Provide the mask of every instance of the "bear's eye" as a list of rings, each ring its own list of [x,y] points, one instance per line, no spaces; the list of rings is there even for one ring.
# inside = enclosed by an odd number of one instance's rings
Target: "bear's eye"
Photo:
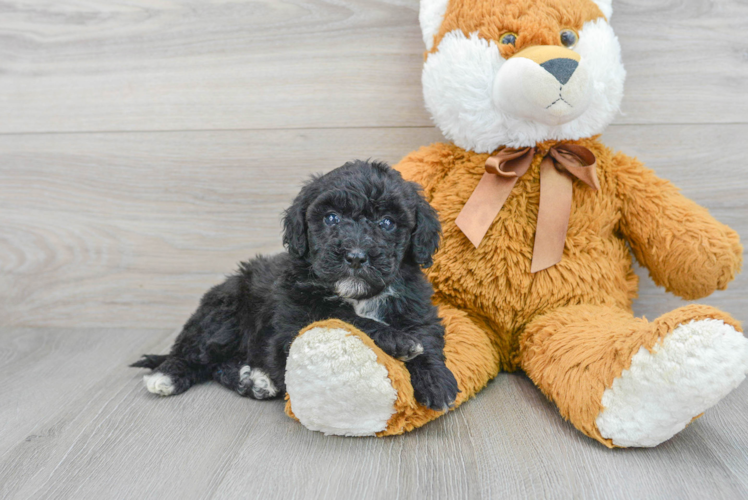
[[[562,44],[566,47],[570,49],[576,46],[579,39],[578,34],[573,30],[569,29],[565,29],[560,32],[560,40]]]
[[[333,226],[337,225],[340,221],[340,217],[336,214],[334,213],[330,213],[326,215],[325,214],[324,221],[327,226]]]
[[[500,43],[506,45],[514,45],[516,44],[517,34],[510,32],[503,34],[500,39]]]
[[[385,231],[390,232],[394,230],[396,226],[395,222],[389,217],[383,217],[385,218],[381,219],[378,225],[381,228]]]

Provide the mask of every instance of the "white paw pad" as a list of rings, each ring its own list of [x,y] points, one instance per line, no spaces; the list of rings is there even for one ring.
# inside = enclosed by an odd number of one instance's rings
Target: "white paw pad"
[[[268,375],[263,370],[256,368],[250,370],[248,377],[252,382],[252,393],[256,399],[267,399],[275,397],[278,393],[278,390]]]
[[[342,329],[313,328],[295,340],[290,349],[286,370],[286,385],[294,414],[306,428],[330,435],[361,436],[372,435],[386,429],[388,421],[394,412],[394,404],[397,398],[397,392],[392,386],[387,369],[377,362],[376,354],[357,337]]]
[[[240,382],[241,383],[245,384],[249,382],[250,378],[251,368],[249,365],[243,365],[239,372]]]
[[[732,327],[718,320],[708,319],[682,324],[653,347],[652,353],[643,347],[634,355],[629,369],[624,371],[603,394],[602,403],[604,409],[597,417],[596,424],[603,437],[612,440],[615,445],[627,447],[652,447],[664,442],[685,428],[695,417],[714,405],[742,382],[748,371],[748,340]]]
[[[149,392],[163,396],[169,396],[173,394],[174,390],[174,385],[171,378],[166,374],[158,372],[143,376],[143,379],[147,389]]]
[[[398,358],[402,361],[409,361],[413,359],[422,354],[423,354],[424,350],[423,345],[419,343],[412,350],[408,355]]]

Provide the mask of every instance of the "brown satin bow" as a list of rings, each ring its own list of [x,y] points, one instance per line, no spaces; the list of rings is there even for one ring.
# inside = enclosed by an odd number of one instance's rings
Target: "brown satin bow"
[[[596,157],[590,150],[582,146],[571,144],[557,144],[548,150],[540,165],[540,199],[531,271],[535,273],[553,266],[562,260],[572,203],[572,176],[578,178],[595,190],[600,188],[596,173]],[[455,222],[473,244],[477,248],[497,215],[503,206],[518,179],[527,172],[532,163],[537,148],[528,147],[521,149],[506,148],[487,159],[485,167],[486,172],[460,213]]]

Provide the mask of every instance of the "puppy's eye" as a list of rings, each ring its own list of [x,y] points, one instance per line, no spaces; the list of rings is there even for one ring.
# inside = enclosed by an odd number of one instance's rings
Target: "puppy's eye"
[[[510,32],[503,34],[500,38],[500,43],[506,45],[514,45],[516,44],[517,34]]]
[[[569,29],[565,29],[560,32],[560,38],[562,45],[570,49],[576,46],[579,39],[578,34],[573,30]]]
[[[388,232],[390,232],[395,229],[396,225],[394,221],[389,217],[385,217],[378,223],[379,227]]]
[[[327,226],[333,226],[337,225],[340,221],[340,217],[336,214],[334,213],[330,213],[326,215],[325,214],[324,221]]]

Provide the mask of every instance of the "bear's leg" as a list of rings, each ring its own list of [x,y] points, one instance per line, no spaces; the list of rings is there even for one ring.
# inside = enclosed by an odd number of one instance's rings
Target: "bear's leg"
[[[328,320],[311,325],[301,332],[291,347],[286,369],[286,383],[288,396],[287,413],[296,418],[309,429],[321,431],[326,434],[355,436],[372,435],[382,436],[400,434],[421,426],[445,413],[420,406],[415,400],[409,374],[403,363],[387,355],[367,336],[352,326],[339,320]],[[463,312],[449,307],[439,307],[445,326],[445,353],[447,366],[455,375],[460,391],[455,402],[456,407],[484,387],[486,383],[498,373],[499,358],[486,327],[482,328]]]
[[[738,323],[728,315],[708,306],[692,305],[675,310],[651,322],[633,317],[631,313],[610,307],[581,305],[562,308],[534,319],[528,326],[520,341],[520,364],[531,379],[558,407],[561,414],[586,435],[610,447],[652,447],[669,439],[740,384],[748,371],[748,342],[741,332]]]

